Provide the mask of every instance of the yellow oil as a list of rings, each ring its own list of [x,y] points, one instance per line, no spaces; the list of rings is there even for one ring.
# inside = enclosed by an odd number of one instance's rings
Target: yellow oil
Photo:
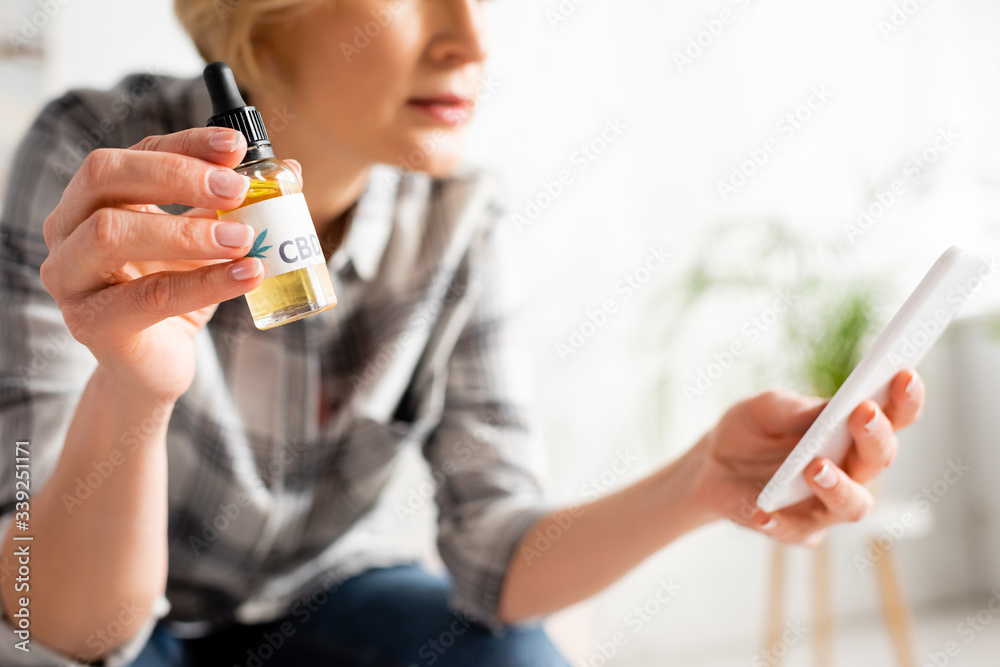
[[[328,268],[325,264],[319,264],[264,279],[257,288],[247,293],[246,298],[257,329],[268,329],[334,308],[337,303]],[[243,203],[234,210],[276,197],[301,192],[293,174],[290,180],[285,178],[260,180],[254,178],[255,174],[243,172],[251,178],[249,188]],[[229,211],[218,211],[219,215]]]

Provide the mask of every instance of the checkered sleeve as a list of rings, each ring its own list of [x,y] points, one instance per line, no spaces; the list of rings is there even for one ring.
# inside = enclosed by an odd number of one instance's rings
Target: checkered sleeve
[[[56,465],[77,402],[97,363],[88,350],[71,336],[56,304],[41,283],[39,271],[48,251],[42,233],[43,222],[58,202],[86,152],[94,148],[85,129],[101,122],[74,94],[68,94],[45,107],[22,140],[14,156],[0,223],[0,416],[0,532],[6,530],[15,513],[15,442],[26,441],[29,454],[30,494],[35,496]],[[22,619],[12,618],[16,610],[5,610],[0,600],[0,665],[80,665],[31,638],[26,652],[16,646],[22,640],[14,633]],[[161,598],[145,627],[129,641],[109,654],[104,664],[108,666],[127,664],[143,646],[158,615],[164,615],[166,599]],[[0,579],[16,575],[14,547],[27,542],[3,543],[0,558]],[[34,550],[45,546],[31,543]]]
[[[447,377],[442,418],[423,449],[437,480],[441,479],[436,498],[439,509],[438,548],[453,580],[451,606],[495,631],[503,627],[496,613],[505,576],[523,535],[550,509],[543,496],[542,479],[545,473],[545,457],[532,408],[531,372],[524,332],[523,310],[525,290],[517,281],[516,241],[499,205],[489,204],[484,229],[473,238],[466,257],[471,297],[469,314],[447,363]]]

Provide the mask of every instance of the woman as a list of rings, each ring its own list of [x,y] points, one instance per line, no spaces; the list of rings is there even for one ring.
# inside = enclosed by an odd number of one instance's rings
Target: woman
[[[112,91],[74,91],[46,107],[19,149],[3,222],[2,438],[31,441],[31,653],[3,642],[2,664],[38,665],[103,659],[105,665],[564,665],[564,660],[533,621],[606,588],[649,555],[696,527],[724,517],[786,543],[815,544],[830,524],[862,518],[873,501],[864,485],[893,460],[897,430],[918,418],[925,389],[915,373],[903,371],[894,379],[888,404],[861,403],[849,421],[855,444],[843,469],[818,458],[804,472],[817,497],[769,516],[753,508],[754,497],[822,407],[820,400],[772,391],[737,404],[680,459],[619,492],[567,510],[546,504],[535,475],[540,454],[517,351],[517,300],[503,271],[510,258],[494,186],[483,173],[457,170],[462,135],[484,77],[483,9],[476,0],[176,0],[177,13],[206,60],[227,60],[266,122],[277,156],[295,159],[341,304],[333,310],[268,331],[254,330],[243,298],[263,280],[248,226],[217,221],[214,211],[239,205],[248,183],[232,171],[247,147],[237,131],[201,127],[211,112],[201,79],[130,77]],[[361,531],[402,446],[420,443],[437,487],[440,551],[450,576],[436,578]],[[13,552],[14,476],[5,473],[2,495],[4,558]],[[7,624],[21,596],[13,576],[0,585]]]

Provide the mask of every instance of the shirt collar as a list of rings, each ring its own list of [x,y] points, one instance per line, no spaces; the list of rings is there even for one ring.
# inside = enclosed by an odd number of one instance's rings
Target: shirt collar
[[[371,168],[366,186],[352,212],[344,242],[332,255],[330,261],[331,269],[338,270],[349,260],[360,278],[368,282],[375,276],[385,251],[392,228],[397,194],[401,176],[400,169],[391,166],[378,164]]]

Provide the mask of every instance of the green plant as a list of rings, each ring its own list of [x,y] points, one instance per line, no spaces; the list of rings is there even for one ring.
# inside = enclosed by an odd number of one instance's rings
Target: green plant
[[[769,345],[750,348],[739,361],[750,377],[750,391],[759,391],[775,385],[827,398],[833,395],[852,371],[883,322],[885,277],[867,269],[862,275],[851,267],[851,247],[841,241],[810,241],[780,220],[769,219],[754,223],[723,223],[707,231],[705,244],[692,253],[689,266],[678,275],[668,276],[651,295],[651,345],[668,348],[678,345],[686,322],[698,321],[699,311],[722,312],[749,299],[764,298],[781,289],[795,295],[794,305],[783,314],[767,336]],[[664,357],[657,361],[653,379],[651,412],[655,430],[661,435],[667,431],[677,403],[679,381],[674,376],[671,360]],[[727,375],[719,382],[734,386],[738,379]],[[845,276],[850,278],[835,280],[830,276]]]
[[[991,327],[991,337],[995,340],[1000,341],[1000,318],[997,318],[992,322]]]
[[[862,283],[849,288],[837,295],[821,318],[804,321],[790,317],[786,334],[792,344],[792,349],[800,352],[799,364],[789,371],[800,376],[803,382],[813,394],[825,398],[831,398],[844,382],[860,360],[868,346],[870,336],[879,324],[876,309],[876,299],[870,286]]]

